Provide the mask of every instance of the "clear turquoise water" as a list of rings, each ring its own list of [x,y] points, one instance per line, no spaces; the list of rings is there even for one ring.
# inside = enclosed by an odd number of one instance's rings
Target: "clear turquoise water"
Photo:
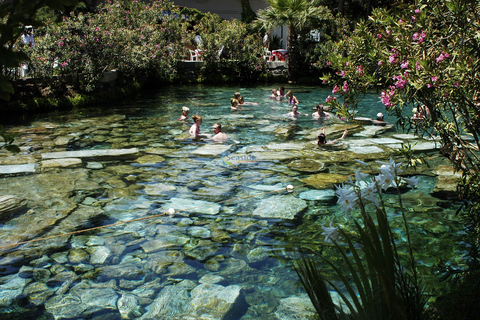
[[[45,249],[37,242],[38,256],[27,254],[21,248],[10,250],[7,256],[15,261],[12,265],[3,264],[1,269],[2,283],[8,283],[9,276],[17,274],[22,266],[31,266],[47,270],[58,264],[77,273],[78,277],[68,288],[85,279],[99,285],[113,279],[116,293],[132,292],[135,288],[120,285],[121,278],[102,274],[102,267],[120,265],[126,261],[134,263],[145,273],[141,280],[145,282],[158,278],[163,286],[185,279],[197,282],[205,275],[222,275],[222,286],[238,285],[243,288],[241,308],[231,319],[277,319],[273,314],[278,307],[281,299],[304,293],[292,266],[293,250],[301,246],[336,257],[331,247],[323,243],[322,226],[332,222],[350,228],[351,222],[334,202],[307,201],[308,207],[294,220],[261,218],[251,214],[261,201],[271,196],[267,191],[291,184],[300,186],[300,180],[310,175],[288,169],[288,161],[260,161],[229,167],[222,164],[222,156],[200,157],[190,154],[193,150],[211,142],[193,142],[188,139],[177,139],[191,126],[177,121],[182,106],[189,106],[191,115],[203,116],[202,132],[211,133],[212,124],[219,121],[233,144],[229,152],[237,152],[274,143],[305,142],[305,131],[331,125],[341,120],[312,120],[311,116],[300,116],[296,121],[283,116],[292,109],[285,101],[274,101],[268,97],[275,85],[248,87],[188,86],[190,85],[161,88],[135,100],[115,103],[102,110],[96,107],[78,112],[53,114],[26,125],[31,128],[44,126],[46,121],[64,134],[83,133],[66,149],[71,150],[137,147],[141,150],[158,147],[169,149],[172,154],[163,154],[165,161],[154,165],[140,165],[132,160],[104,162],[109,181],[103,185],[108,192],[93,196],[93,206],[103,209],[103,214],[78,225],[76,229],[129,220],[161,213],[172,198],[199,200],[222,204],[218,215],[186,214],[126,224],[71,237],[61,248]],[[412,222],[412,232],[421,270],[434,291],[441,287],[435,276],[436,264],[442,259],[453,265],[463,264],[462,253],[456,246],[461,232],[461,225],[455,218],[455,206],[436,206],[443,201],[429,196],[436,178],[424,175],[416,192],[405,192],[408,215]],[[52,254],[68,256],[73,248],[87,249],[96,240],[113,249],[123,245],[127,248],[109,256],[104,264],[93,266],[97,272],[79,271],[78,264],[68,259],[62,263],[51,260]],[[5,315],[18,316],[53,317],[43,304],[34,304],[25,290],[0,310]],[[317,103],[322,103],[330,93],[330,89],[303,86],[285,87],[291,89],[300,102],[299,112],[311,115]],[[152,257],[160,252],[183,255],[182,265],[189,272],[171,271],[174,275],[155,271],[151,265]],[[188,237],[187,243],[163,250],[145,253],[145,243],[162,237],[164,229]],[[359,107],[359,116],[373,118],[384,109],[376,94],[367,95]],[[387,195],[392,224],[402,242],[405,238],[393,195]],[[229,100],[238,90],[247,102],[259,103],[232,113]],[[176,189],[157,196],[147,195],[142,188],[158,183],[168,184]],[[347,175],[353,172],[354,163],[347,161],[330,164],[330,172]],[[275,134],[276,129],[292,125],[296,134],[291,140],[284,141]],[[207,228],[214,236],[203,239],[191,235],[191,225]],[[119,319],[118,310],[99,310],[95,315]],[[56,289],[65,284],[33,277],[34,284],[44,282]],[[102,171],[90,171],[89,180],[101,181]],[[114,193],[131,186],[139,187],[135,192],[126,194]],[[119,115],[117,122],[101,125],[111,115]],[[294,197],[313,188],[305,186],[295,190]],[[38,258],[46,255],[46,263],[38,264]],[[155,299],[161,288],[157,288],[150,298]],[[141,308],[145,313],[149,305],[145,301]],[[107,138],[98,140],[100,130]],[[114,134],[116,126],[122,129],[121,133]],[[15,228],[5,223],[1,229]],[[287,196],[286,192],[274,193]],[[346,137],[350,142],[356,138]]]

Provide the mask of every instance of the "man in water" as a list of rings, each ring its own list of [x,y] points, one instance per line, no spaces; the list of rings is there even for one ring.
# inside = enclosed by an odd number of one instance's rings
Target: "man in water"
[[[215,123],[213,126],[214,136],[211,138],[216,142],[224,141],[228,139],[227,135],[223,132],[222,131],[221,126],[219,123]]]
[[[376,117],[376,120],[373,120],[372,123],[374,125],[380,126],[384,126],[388,123],[385,121],[384,122],[384,117],[383,113],[378,113]]]

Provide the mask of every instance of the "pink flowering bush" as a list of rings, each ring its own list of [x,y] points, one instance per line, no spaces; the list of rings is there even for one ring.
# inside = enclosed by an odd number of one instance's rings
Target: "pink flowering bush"
[[[178,76],[178,60],[190,59],[189,47],[194,43],[195,30],[201,34],[204,44],[201,54],[203,62],[203,77],[239,76],[246,78],[256,77],[264,71],[263,57],[263,49],[260,36],[249,34],[247,25],[238,21],[226,21],[213,14],[204,14],[197,20],[193,31],[186,31],[191,22],[180,19],[180,10],[169,0],[156,0],[147,3],[143,1],[116,1],[105,1],[95,14],[78,12],[62,18],[59,23],[48,23],[43,27],[37,29],[36,46],[27,49],[31,59],[29,69],[33,71],[33,76],[45,86],[49,86],[53,90],[64,90],[66,84],[73,85],[77,91],[93,91],[101,85],[99,81],[106,71],[117,70],[119,77],[117,81],[126,83],[141,82],[151,78],[165,82],[175,81]],[[195,81],[202,79],[191,79]]]
[[[480,57],[478,31],[480,27],[480,19],[478,15],[478,1],[467,2],[456,0],[441,3],[428,0],[420,0],[415,6],[405,7],[396,14],[381,10],[374,10],[370,20],[357,25],[354,35],[338,45],[344,51],[334,50],[325,59],[330,61],[333,69],[346,71],[343,75],[333,73],[323,79],[334,87],[348,81],[349,90],[336,92],[340,99],[331,102],[338,112],[351,117],[355,116],[356,104],[364,93],[374,87],[381,88],[379,96],[388,113],[396,117],[398,126],[406,130],[415,129],[417,133],[439,138],[440,153],[450,160],[455,169],[463,174],[464,179],[458,188],[458,196],[466,205],[463,211],[468,232],[467,238],[473,269],[480,271],[480,203],[478,196],[480,192],[480,101],[480,78],[478,74],[480,67]],[[413,106],[425,108],[426,115],[420,126],[417,121],[411,119]],[[364,69],[363,75],[352,71],[360,64]],[[348,103],[347,108],[341,100]]]
[[[175,12],[170,1],[155,1],[149,5],[135,1],[127,5],[117,1],[107,1],[97,14],[88,14],[79,13],[64,17],[60,23],[50,23],[37,31],[36,46],[32,47],[30,52],[31,60],[31,68],[35,73],[35,77],[54,87],[56,83],[73,83],[78,89],[86,91],[93,91],[97,85],[99,80],[106,71],[117,70],[124,81],[139,80],[151,76],[167,80],[174,74],[175,60],[180,57],[181,52],[177,48],[181,43],[181,19],[170,19],[168,23],[160,24],[156,20],[166,11]]]

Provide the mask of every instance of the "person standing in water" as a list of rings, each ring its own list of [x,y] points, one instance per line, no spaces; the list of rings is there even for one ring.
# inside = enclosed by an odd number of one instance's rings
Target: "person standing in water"
[[[191,127],[189,131],[189,133],[192,137],[192,139],[198,139],[200,134],[200,126],[202,123],[202,117],[198,115],[194,115],[196,116],[192,116],[193,121],[194,119],[194,123]]]
[[[214,136],[211,138],[216,142],[224,141],[228,139],[227,135],[223,132],[220,124],[219,123],[215,123],[213,126]]]
[[[287,93],[287,97],[289,105],[290,104],[299,104],[299,103],[298,99],[294,96],[292,91],[290,89]]]
[[[182,112],[181,116],[176,120],[180,121],[185,121],[187,119],[189,112],[189,108],[185,106],[182,107]]]
[[[316,106],[317,110],[316,112],[312,113],[312,117],[315,119],[331,117],[333,115],[329,113],[324,111],[324,106],[321,104],[319,104]]]

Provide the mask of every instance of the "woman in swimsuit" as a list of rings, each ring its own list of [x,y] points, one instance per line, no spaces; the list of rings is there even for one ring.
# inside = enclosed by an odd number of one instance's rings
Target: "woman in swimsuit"
[[[288,103],[291,104],[297,104],[299,103],[298,99],[294,96],[292,91],[290,89],[287,93]]]
[[[189,133],[192,137],[194,139],[198,139],[200,134],[200,126],[202,123],[202,117],[198,115],[194,115],[196,116],[192,116],[193,121],[194,119],[194,123],[191,127],[189,131]]]
[[[341,137],[332,141],[327,142],[325,132],[325,127],[321,127],[322,133],[319,134],[318,137],[317,145],[319,146],[334,145],[337,141],[342,140],[344,139],[348,132],[348,130],[346,129]]]

